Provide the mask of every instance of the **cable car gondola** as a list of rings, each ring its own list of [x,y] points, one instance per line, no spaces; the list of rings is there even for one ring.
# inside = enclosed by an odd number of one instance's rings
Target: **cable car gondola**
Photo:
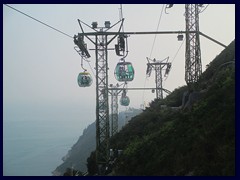
[[[120,104],[123,106],[128,106],[130,102],[130,101],[129,97],[126,95],[126,91],[124,89],[120,99]]]
[[[78,79],[78,85],[81,87],[87,87],[91,86],[92,82],[92,78],[90,74],[91,73],[89,73],[86,71],[79,73],[78,77],[77,81]]]
[[[130,102],[130,100],[128,96],[123,96],[125,97],[121,97],[120,102],[121,105],[124,106],[128,106]]]
[[[116,80],[121,81],[119,82],[132,81],[134,78],[134,69],[131,63],[129,62],[125,62],[125,61],[123,62],[119,62],[116,67],[115,70],[115,72],[114,72]]]

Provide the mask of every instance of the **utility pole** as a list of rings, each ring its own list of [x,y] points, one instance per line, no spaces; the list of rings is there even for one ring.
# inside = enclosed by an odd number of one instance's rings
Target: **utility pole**
[[[161,61],[155,59],[151,60],[150,58],[147,58],[148,61],[147,66],[147,71],[146,73],[149,78],[150,78],[152,69],[156,70],[155,71],[155,75],[156,91],[156,98],[159,99],[163,99],[163,89],[162,84],[163,78],[163,74],[162,74],[165,67],[166,67],[165,72],[165,77],[169,72],[171,67],[171,63],[167,62],[168,61],[169,57],[167,57],[167,58]],[[166,62],[164,62],[165,60]],[[151,61],[153,62],[150,62]]]

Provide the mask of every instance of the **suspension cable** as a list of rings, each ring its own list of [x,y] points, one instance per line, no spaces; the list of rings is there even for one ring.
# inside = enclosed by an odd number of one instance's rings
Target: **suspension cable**
[[[156,33],[158,31],[162,17],[163,12],[164,8],[165,5],[162,5],[162,7],[160,15],[157,26]],[[153,42],[151,49],[149,58],[151,58],[153,50],[155,43],[157,35],[158,34],[155,34]],[[143,91],[142,98],[142,102],[144,106],[145,92],[145,91]],[[148,79],[146,75],[144,83],[144,88],[145,88],[147,80]]]
[[[200,13],[201,13],[206,10],[209,5],[209,3],[204,9],[199,12]]]
[[[163,12],[164,6],[163,4],[162,8],[161,13],[159,18],[157,27],[156,32],[158,31],[161,20]],[[152,46],[149,58],[151,58],[153,49],[154,47],[157,35],[158,34],[155,34]]]
[[[83,67],[83,63],[84,57],[81,57],[81,66],[85,73],[85,71],[88,71]]]
[[[182,46],[185,41],[185,37],[178,49],[174,56],[172,61],[171,62],[172,64],[178,54]]]
[[[186,39],[184,37],[184,39],[179,47],[172,60],[170,63],[172,64],[173,62],[176,58],[180,50]],[[164,82],[162,83],[166,83],[165,82],[169,76],[167,76],[164,80]],[[163,84],[163,85],[164,85],[165,84]]]
[[[73,38],[73,37],[55,28],[37,19],[25,13],[24,13],[21,11],[17,9],[12,7],[12,6],[5,4],[4,5],[24,15],[42,24],[60,33],[68,37]]]
[[[55,28],[37,19],[21,11],[17,9],[12,7],[12,6],[5,4],[4,5],[24,15],[42,24],[60,33],[68,37],[73,38],[73,37]],[[87,61],[90,68],[94,76],[96,77],[96,75],[95,75],[90,63],[88,62],[90,61]],[[81,67],[82,65],[82,59],[81,61]],[[83,69],[85,70],[84,67]]]

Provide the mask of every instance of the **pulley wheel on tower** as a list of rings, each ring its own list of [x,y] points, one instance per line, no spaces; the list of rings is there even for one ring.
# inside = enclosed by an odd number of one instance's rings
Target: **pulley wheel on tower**
[[[134,69],[132,65],[132,63],[128,62],[119,62],[116,67],[115,70],[115,72],[114,72],[116,80],[121,81],[119,82],[132,81],[134,78]]]
[[[92,82],[92,78],[90,74],[91,73],[89,73],[85,71],[86,72],[80,72],[77,79],[78,81],[78,85],[81,87],[87,87],[91,86]]]

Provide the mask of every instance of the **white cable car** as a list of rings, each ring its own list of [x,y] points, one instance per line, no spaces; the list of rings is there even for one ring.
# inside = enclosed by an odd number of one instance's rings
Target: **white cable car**
[[[86,71],[79,73],[78,77],[77,81],[78,79],[78,85],[81,87],[87,87],[91,86],[92,82],[92,78],[90,74],[91,73],[89,73]]]

